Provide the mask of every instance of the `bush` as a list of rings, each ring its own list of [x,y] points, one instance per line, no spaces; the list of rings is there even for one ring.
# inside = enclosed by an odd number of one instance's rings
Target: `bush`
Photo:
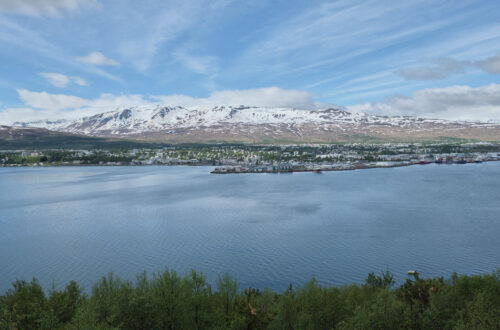
[[[364,285],[353,285],[341,287],[322,286],[314,279],[297,288],[291,285],[283,292],[279,293],[266,289],[262,291],[254,288],[238,290],[238,283],[227,274],[219,277],[214,292],[203,274],[193,271],[182,277],[174,271],[167,270],[148,279],[145,273],[138,276],[135,282],[124,281],[112,274],[104,277],[94,285],[90,296],[84,295],[76,282],[70,282],[61,292],[53,289],[46,294],[36,280],[14,282],[11,288],[0,297],[0,329],[234,329],[467,329],[500,329],[500,272],[486,275],[460,276],[454,273],[447,281],[442,278],[421,279],[417,276],[394,289],[393,275],[387,271],[378,276],[373,273],[369,274]]]

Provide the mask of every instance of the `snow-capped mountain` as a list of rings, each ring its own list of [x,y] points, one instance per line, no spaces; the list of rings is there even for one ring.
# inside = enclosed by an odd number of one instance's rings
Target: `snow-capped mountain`
[[[57,120],[42,120],[23,122],[17,121],[12,124],[13,126],[28,127],[44,128],[52,130],[56,130],[60,127],[65,126],[63,125],[69,122],[69,121],[65,119],[61,119]]]
[[[176,140],[227,140],[256,141],[263,140],[332,141],[348,139],[353,136],[372,138],[397,138],[402,135],[413,137],[436,137],[440,136],[474,138],[481,132],[480,136],[500,138],[500,125],[494,124],[449,121],[438,119],[428,119],[405,116],[378,116],[361,113],[351,113],[342,109],[332,108],[317,110],[302,110],[291,108],[273,108],[238,106],[192,107],[148,106],[123,108],[71,121],[61,120],[53,121],[17,122],[13,125],[29,127],[40,127],[63,132],[96,136],[121,136]]]

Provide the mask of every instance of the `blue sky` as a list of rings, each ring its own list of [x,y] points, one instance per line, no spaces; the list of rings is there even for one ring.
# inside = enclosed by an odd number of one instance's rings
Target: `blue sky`
[[[500,120],[500,1],[306,1],[224,0],[198,1],[16,0],[0,0],[0,123],[45,118],[76,117],[124,106],[163,103],[173,105],[242,104],[264,106],[322,107],[334,104],[344,106],[349,110],[392,115],[404,114],[452,119],[483,120]]]

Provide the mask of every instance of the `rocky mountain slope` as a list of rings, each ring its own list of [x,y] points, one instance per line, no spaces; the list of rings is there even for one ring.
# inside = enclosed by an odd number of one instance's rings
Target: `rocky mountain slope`
[[[123,108],[71,121],[60,120],[56,121],[18,122],[13,125],[28,127],[40,127],[61,132],[94,136],[136,138],[175,142],[201,142],[224,141],[261,142],[322,142],[382,140],[428,140],[440,138],[455,138],[489,140],[496,141],[500,140],[500,124],[491,124],[472,122],[462,122],[402,116],[378,116],[360,113],[352,113],[339,109],[331,108],[319,110],[302,110],[290,108],[236,107],[172,107],[159,105],[152,107],[137,107]]]

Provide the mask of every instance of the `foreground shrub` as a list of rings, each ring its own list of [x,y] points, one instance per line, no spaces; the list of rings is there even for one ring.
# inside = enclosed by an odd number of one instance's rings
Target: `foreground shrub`
[[[240,290],[237,281],[227,274],[219,277],[214,289],[208,284],[204,275],[195,271],[180,277],[175,271],[167,270],[149,277],[144,272],[133,282],[122,280],[111,273],[92,286],[91,294],[86,296],[76,282],[71,282],[62,290],[58,291],[53,288],[46,293],[35,278],[31,282],[17,281],[0,298],[0,329],[500,329],[500,271],[491,274],[470,276],[453,274],[449,279],[438,278],[422,279],[417,276],[394,288],[393,274],[384,271],[380,276],[370,273],[365,284],[339,287],[323,286],[313,279],[300,287],[289,286],[283,293],[251,288]]]

